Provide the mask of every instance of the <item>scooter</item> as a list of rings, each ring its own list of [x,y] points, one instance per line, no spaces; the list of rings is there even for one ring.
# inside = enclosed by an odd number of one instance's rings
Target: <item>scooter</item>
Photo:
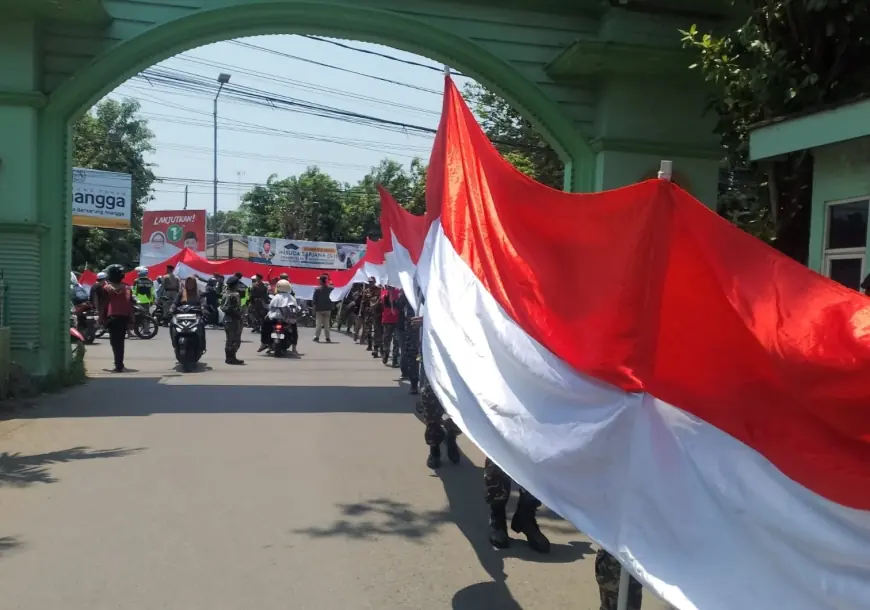
[[[75,318],[76,324],[75,328],[81,333],[86,344],[92,344],[97,336],[99,325],[98,317],[94,305],[88,302],[84,302],[74,306],[73,311]]]
[[[76,321],[74,314],[71,318],[70,337],[71,356],[73,361],[77,361],[84,358],[85,348],[85,338],[74,326]]]
[[[146,340],[154,338],[158,334],[159,327],[156,320],[149,312],[148,308],[140,304],[136,303],[133,307],[134,311],[134,321],[133,330],[137,337]]]
[[[291,348],[291,334],[292,330],[291,325],[296,323],[297,308],[291,306],[291,315],[287,318],[272,321],[271,337],[272,341],[270,352],[276,357],[281,357]]]
[[[176,309],[176,313],[172,317],[170,323],[170,336],[177,361],[181,364],[184,371],[191,372],[205,351],[205,326],[201,308],[196,306],[182,305]]]

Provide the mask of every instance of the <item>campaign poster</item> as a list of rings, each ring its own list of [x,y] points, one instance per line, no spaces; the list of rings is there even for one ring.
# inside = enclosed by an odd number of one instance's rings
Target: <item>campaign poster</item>
[[[140,265],[147,266],[152,266],[170,258],[185,248],[189,248],[205,257],[206,239],[206,210],[166,210],[164,211],[144,211],[142,226],[142,240],[140,254]]]
[[[130,174],[80,168],[72,168],[72,222],[75,226],[129,230],[131,223],[132,199],[132,178]]]
[[[248,240],[249,252],[249,261],[282,266],[327,269],[350,269],[365,255],[365,245],[329,242],[320,242],[249,236]]]

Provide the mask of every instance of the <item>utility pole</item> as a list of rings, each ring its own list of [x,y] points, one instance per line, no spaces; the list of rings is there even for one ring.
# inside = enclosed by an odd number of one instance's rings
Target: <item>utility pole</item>
[[[217,122],[218,98],[224,85],[228,83],[230,79],[230,75],[226,73],[220,73],[218,77],[219,87],[214,99],[213,118],[214,141],[213,158],[213,216],[214,220],[213,235],[213,260],[217,260],[218,244],[217,212],[218,208],[218,194],[217,190],[218,184],[217,158],[218,150],[218,129]]]
[[[188,191],[189,185],[185,185],[184,198],[184,208],[182,209],[186,210],[188,206]]]

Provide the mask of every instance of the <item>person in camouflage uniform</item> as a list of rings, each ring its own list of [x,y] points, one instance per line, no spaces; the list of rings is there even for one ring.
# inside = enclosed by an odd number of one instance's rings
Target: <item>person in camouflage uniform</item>
[[[600,597],[600,610],[617,610],[618,595],[621,566],[617,559],[603,549],[598,549],[595,560],[595,574],[599,589]],[[630,575],[628,590],[628,610],[640,610],[642,601],[642,584]]]
[[[486,501],[490,508],[490,531],[489,540],[494,547],[503,549],[510,547],[510,538],[507,531],[506,507],[510,497],[513,481],[500,467],[487,457],[484,468],[484,481],[486,492]],[[550,549],[550,542],[540,529],[536,520],[536,512],[542,503],[525,489],[519,486],[519,500],[511,524],[511,529],[515,532],[524,534],[531,548],[542,553],[548,553]]]
[[[401,365],[401,378],[409,380],[410,384],[410,394],[414,395],[418,394],[419,374],[420,369],[418,359],[420,351],[420,330],[414,323],[415,313],[404,292],[399,300],[399,305],[402,309],[403,314]]]
[[[239,291],[240,283],[236,276],[232,276],[226,282],[226,287],[222,300],[221,309],[224,313],[224,327],[226,335],[225,351],[227,364],[236,365],[244,364],[244,361],[238,359],[236,355],[240,348],[243,328],[243,316]]]
[[[373,339],[372,335],[374,316],[374,311],[372,305],[373,295],[377,295],[378,299],[380,291],[376,284],[375,277],[370,277],[367,285],[363,288],[360,306],[360,315],[363,321],[362,326],[362,333],[360,339],[361,344],[364,340],[367,345],[367,350],[371,352],[373,345]]]
[[[457,442],[457,438],[462,432],[450,418],[444,418],[445,413],[426,376],[425,371],[421,366],[421,386],[418,410],[425,424],[424,439],[430,450],[426,463],[429,468],[436,469],[441,466],[441,444],[445,441],[448,459],[455,464],[460,463],[461,455]]]
[[[383,326],[382,322],[383,308],[383,303],[381,299],[381,289],[375,283],[369,293],[369,302],[367,308],[370,318],[370,324],[371,331],[369,336],[372,347],[372,357],[377,358],[379,357],[383,341]]]

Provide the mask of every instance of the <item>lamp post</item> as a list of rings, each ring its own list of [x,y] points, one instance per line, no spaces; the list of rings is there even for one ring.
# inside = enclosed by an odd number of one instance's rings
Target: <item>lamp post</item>
[[[217,260],[218,252],[217,254],[218,230],[217,222],[218,200],[218,195],[217,188],[218,184],[217,161],[218,132],[217,121],[218,98],[224,85],[228,83],[230,79],[230,74],[224,73],[220,73],[217,79],[219,86],[214,100],[213,113],[214,146],[213,155],[213,259]]]

